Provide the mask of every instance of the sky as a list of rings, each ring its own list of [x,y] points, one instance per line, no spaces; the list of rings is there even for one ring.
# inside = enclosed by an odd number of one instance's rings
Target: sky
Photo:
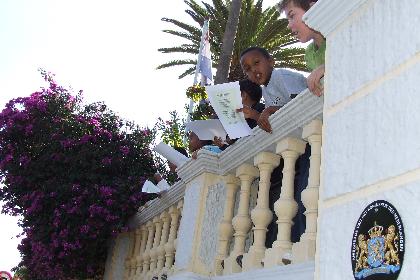
[[[152,127],[159,116],[168,119],[170,111],[184,112],[184,106],[186,102],[185,89],[193,83],[193,75],[180,80],[178,78],[185,68],[180,67],[163,70],[155,70],[158,65],[184,56],[158,53],[157,48],[177,46],[184,41],[161,31],[165,29],[173,29],[172,25],[161,21],[162,17],[174,18],[186,22],[192,22],[184,11],[187,7],[182,0],[157,0],[151,1],[125,0],[0,0],[0,111],[11,98],[27,96],[44,85],[37,68],[42,68],[56,74],[56,79],[61,85],[70,86],[76,91],[83,89],[86,102],[103,101],[114,111],[124,118],[131,120],[140,125]],[[19,241],[15,236],[20,233],[16,218],[0,214],[0,270],[10,271],[20,260],[17,248]],[[265,6],[272,5],[278,0],[265,0]]]

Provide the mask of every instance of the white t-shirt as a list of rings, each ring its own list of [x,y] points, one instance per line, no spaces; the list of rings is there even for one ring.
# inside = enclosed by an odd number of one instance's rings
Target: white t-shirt
[[[265,101],[265,106],[279,106],[281,107],[291,100],[290,94],[298,94],[307,88],[306,78],[302,74],[294,72],[284,69],[273,69],[270,80],[267,86],[262,86],[262,94]]]

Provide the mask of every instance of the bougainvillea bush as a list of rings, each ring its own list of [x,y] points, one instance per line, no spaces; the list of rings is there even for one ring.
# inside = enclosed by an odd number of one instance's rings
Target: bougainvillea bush
[[[152,176],[156,171],[149,145],[153,139],[149,130],[140,128],[120,118],[101,103],[83,105],[81,94],[73,95],[72,91],[57,85],[51,74],[41,71],[48,85],[27,97],[11,100],[0,113],[0,174],[1,178],[0,197],[4,202],[3,213],[22,216],[20,224],[23,229],[24,237],[19,247],[22,259],[21,266],[26,268],[31,279],[78,279],[95,278],[102,274],[106,257],[108,241],[124,229],[127,221],[147,199],[147,194],[141,193],[141,187],[146,179]]]

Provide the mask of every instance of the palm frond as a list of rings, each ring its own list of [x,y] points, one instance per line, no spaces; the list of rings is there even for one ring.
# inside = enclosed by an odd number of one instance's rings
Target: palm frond
[[[251,46],[259,46],[267,49],[272,55],[275,61],[276,67],[285,67],[303,71],[307,71],[304,59],[304,49],[295,47],[294,44],[298,42],[287,27],[287,20],[279,18],[279,14],[274,7],[262,8],[263,0],[242,0],[242,4],[232,58],[229,76],[229,80],[236,80],[244,76],[240,67],[240,53],[245,49]],[[183,0],[187,7],[185,11],[193,20],[195,24],[187,24],[175,19],[163,18],[162,20],[174,25],[180,30],[168,29],[163,30],[163,32],[185,39],[186,43],[179,46],[160,48],[159,51],[166,54],[177,53],[184,53],[189,56],[197,54],[199,50],[199,45],[201,38],[201,29],[205,19],[210,19],[210,23],[209,28],[213,67],[216,67],[220,56],[221,49],[224,32],[229,14],[229,7],[232,0],[204,0],[201,2],[194,0]],[[179,77],[182,78],[195,72],[196,61],[189,59],[173,60],[157,67],[160,69],[175,66],[190,65]]]

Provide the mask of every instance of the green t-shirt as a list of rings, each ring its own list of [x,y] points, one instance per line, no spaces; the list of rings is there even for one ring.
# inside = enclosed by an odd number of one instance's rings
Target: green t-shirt
[[[323,64],[325,64],[325,58],[326,40],[324,40],[322,44],[321,44],[319,48],[316,48],[314,42],[310,43],[307,47],[305,53],[305,60],[308,68],[312,71],[316,68]]]

